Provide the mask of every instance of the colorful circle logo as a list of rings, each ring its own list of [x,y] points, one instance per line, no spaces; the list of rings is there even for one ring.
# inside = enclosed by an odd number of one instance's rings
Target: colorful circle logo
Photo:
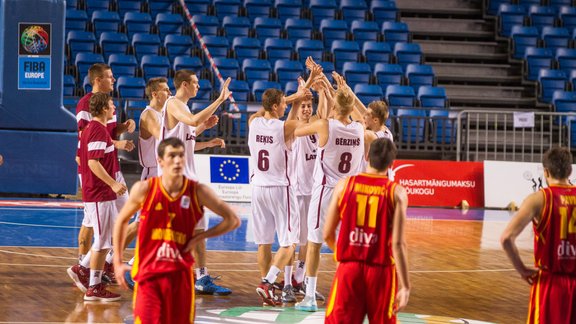
[[[47,32],[43,28],[39,26],[30,26],[23,31],[20,40],[23,48],[28,52],[33,54],[37,54],[47,49],[49,45],[49,36]]]

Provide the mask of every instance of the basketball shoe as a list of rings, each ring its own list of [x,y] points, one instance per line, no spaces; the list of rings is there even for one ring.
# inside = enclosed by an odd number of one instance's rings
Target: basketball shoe
[[[115,275],[113,264],[111,263],[106,262],[104,267],[104,271],[102,275],[102,280],[107,283],[112,284],[116,284],[117,282]]]
[[[323,302],[325,301],[325,297],[320,293],[317,291],[315,291],[315,298],[317,301],[321,301]],[[304,295],[306,294],[306,285],[304,281],[302,284],[301,282],[301,289]]]
[[[272,306],[276,306],[281,304],[280,299],[279,301],[278,296],[275,295],[275,287],[269,282],[265,280],[263,280],[256,289],[257,294],[261,297],[263,302],[268,305]]]
[[[88,290],[89,286],[90,270],[86,268],[79,264],[77,264],[67,269],[67,272],[69,276],[74,282],[77,287],[84,293]]]
[[[305,296],[303,300],[295,305],[295,309],[301,311],[303,311],[314,312],[318,310],[316,299],[309,296]]]
[[[285,285],[282,290],[282,302],[285,303],[294,303],[297,301],[292,285]]]
[[[195,281],[195,289],[198,294],[224,296],[231,294],[233,292],[229,289],[215,284],[214,281],[220,278],[218,277],[212,277],[207,275]]]
[[[121,295],[111,292],[105,289],[105,283],[100,283],[89,287],[84,297],[84,301],[104,301],[102,302],[116,301],[120,299]]]

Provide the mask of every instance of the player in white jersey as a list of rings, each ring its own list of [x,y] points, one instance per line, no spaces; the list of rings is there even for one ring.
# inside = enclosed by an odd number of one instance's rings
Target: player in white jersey
[[[194,167],[194,151],[216,145],[223,146],[224,142],[220,139],[215,139],[208,142],[196,143],[197,128],[206,126],[205,122],[212,128],[218,121],[218,117],[213,115],[217,108],[226,101],[231,94],[228,88],[230,77],[225,81],[218,98],[203,110],[195,114],[190,111],[187,104],[190,99],[195,97],[199,89],[199,80],[193,71],[185,70],[180,70],[175,73],[174,82],[176,94],[166,100],[162,113],[161,123],[160,140],[170,137],[177,137],[185,143],[185,176],[194,180],[198,180]],[[194,247],[196,281],[195,286],[197,292],[201,294],[222,295],[230,294],[231,290],[214,284],[213,279],[208,273],[206,266],[206,242],[202,241]],[[197,233],[203,232],[207,226],[208,217],[204,217],[202,222],[198,223],[196,229]],[[157,174],[161,175],[160,167]]]
[[[314,174],[314,182],[308,216],[308,243],[306,263],[306,295],[302,302],[296,304],[296,310],[317,311],[316,298],[323,299],[316,291],[316,285],[320,254],[323,238],[322,230],[326,211],[330,201],[333,189],[340,178],[356,174],[361,171],[361,162],[365,157],[368,147],[375,136],[364,132],[364,127],[360,122],[350,120],[354,102],[354,96],[348,87],[339,87],[334,98],[334,118],[326,120],[320,119],[312,123],[300,126],[295,132],[296,136],[303,136],[318,135],[318,148]]]

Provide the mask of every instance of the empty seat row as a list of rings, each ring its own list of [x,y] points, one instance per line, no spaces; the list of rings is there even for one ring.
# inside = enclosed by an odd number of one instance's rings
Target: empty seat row
[[[544,27],[549,26],[563,26],[571,29],[576,27],[576,7],[564,6],[559,8],[551,6],[545,6],[533,5],[528,8],[522,5],[510,4],[500,4],[497,14],[499,22],[499,32],[501,36],[509,37],[513,25],[525,25],[533,26],[540,30]]]

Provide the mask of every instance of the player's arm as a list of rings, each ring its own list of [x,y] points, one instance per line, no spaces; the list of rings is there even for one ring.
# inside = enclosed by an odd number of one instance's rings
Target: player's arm
[[[332,251],[336,251],[336,230],[338,225],[340,221],[340,215],[338,205],[340,201],[344,191],[346,184],[347,179],[340,179],[334,189],[332,197],[327,211],[325,225],[324,224],[323,235],[324,240]]]
[[[141,209],[147,195],[149,189],[149,185],[148,181],[138,181],[132,187],[129,198],[119,213],[115,222],[113,232],[113,240],[114,254],[113,259],[115,272],[119,285],[128,290],[128,287],[124,278],[124,273],[131,268],[123,263],[123,253],[125,249],[125,244],[129,220],[137,211]]]
[[[116,138],[117,137],[126,132],[131,133],[133,133],[135,129],[136,125],[134,120],[133,119],[129,119],[122,123],[118,123],[115,129]]]
[[[319,139],[318,144],[319,147],[324,147],[324,146],[328,140],[328,121],[325,119],[318,119],[314,121],[307,123],[303,123],[297,127],[295,131],[294,130],[294,135],[298,137],[308,136],[318,134]]]
[[[219,120],[219,117],[215,115],[213,115],[211,116],[199,126],[196,129],[196,134],[199,135],[204,131],[213,127],[216,126]]]
[[[160,128],[161,126],[157,119],[151,111],[148,110],[141,114],[140,121],[140,134],[145,136],[149,135],[154,137],[156,140],[160,139]]]
[[[251,115],[248,121],[248,125],[250,125],[253,120],[258,117],[263,117],[265,114],[265,110],[262,106],[258,111]]]
[[[204,109],[199,112],[193,115],[189,110],[187,105],[178,100],[170,100],[167,105],[168,112],[178,120],[190,126],[198,127],[212,115],[213,115],[220,105],[224,103],[231,94],[230,90],[228,88],[231,79],[229,78],[223,83],[222,89],[218,98],[212,103]]]
[[[195,245],[202,240],[224,234],[233,230],[240,226],[240,220],[238,217],[230,207],[230,206],[218,197],[213,190],[206,185],[202,184],[198,184],[196,191],[199,204],[208,208],[221,217],[222,217],[222,221],[218,224],[201,233],[194,235],[187,244],[184,250],[186,252],[191,252]]]
[[[368,155],[370,146],[372,142],[378,138],[376,134],[373,131],[365,129],[364,132],[364,149],[365,155],[364,157],[367,161],[368,159]]]
[[[529,223],[540,214],[544,203],[544,195],[542,191],[538,191],[528,196],[524,201],[518,211],[514,216],[501,235],[501,244],[508,257],[512,262],[514,267],[524,280],[531,284],[533,283],[533,279],[537,272],[535,269],[528,268],[521,259],[515,240]]]
[[[88,159],[88,166],[93,173],[101,180],[107,185],[118,195],[122,195],[127,189],[125,185],[116,181],[116,180],[109,175],[98,159]]]
[[[405,226],[408,201],[406,190],[400,185],[396,185],[394,192],[394,200],[395,204],[394,213],[392,239],[392,245],[394,258],[396,263],[396,267],[399,283],[399,289],[396,298],[396,312],[400,310],[407,305],[410,292],[410,286],[408,270],[407,253],[407,248],[404,230]]]
[[[199,151],[207,148],[216,147],[225,148],[225,142],[223,139],[219,138],[214,138],[210,140],[205,142],[196,142],[194,149],[194,151]]]

